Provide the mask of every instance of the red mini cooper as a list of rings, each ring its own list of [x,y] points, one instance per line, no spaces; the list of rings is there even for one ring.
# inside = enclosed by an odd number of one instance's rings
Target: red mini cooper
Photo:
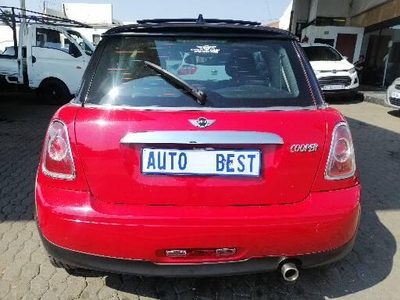
[[[314,73],[295,37],[283,31],[244,21],[204,19],[200,16],[198,20],[143,20],[136,24],[113,28],[103,35],[83,78],[80,90],[73,101],[60,108],[51,121],[46,135],[36,183],[36,217],[44,245],[54,265],[66,268],[84,268],[151,276],[204,276],[249,273],[280,270],[286,280],[297,280],[300,268],[320,267],[341,259],[352,249],[360,217],[360,185],[356,168],[352,137],[346,120],[338,111],[326,105]]]

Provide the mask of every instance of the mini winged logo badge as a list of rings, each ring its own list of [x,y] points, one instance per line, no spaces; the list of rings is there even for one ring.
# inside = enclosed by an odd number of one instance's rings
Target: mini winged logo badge
[[[191,124],[199,128],[205,128],[210,126],[216,121],[214,120],[209,120],[203,117],[201,117],[196,120],[192,119],[189,120],[189,121]]]

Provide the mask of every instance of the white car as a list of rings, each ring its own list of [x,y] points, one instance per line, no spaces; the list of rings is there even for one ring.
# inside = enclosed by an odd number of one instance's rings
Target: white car
[[[188,52],[183,54],[183,59],[181,63],[177,68],[175,72],[177,75],[185,80],[208,80],[213,81],[228,80],[232,78],[226,73],[225,67],[227,56],[228,55],[224,54],[216,55],[212,53],[190,53]],[[169,70],[173,72],[175,70]]]
[[[389,106],[400,109],[400,77],[394,80],[392,84],[388,87],[386,97],[386,102]]]
[[[354,65],[347,61],[347,58],[343,56],[334,48],[326,44],[312,43],[300,43],[307,56],[315,73],[324,94],[347,95],[354,95],[359,84],[359,80]]]

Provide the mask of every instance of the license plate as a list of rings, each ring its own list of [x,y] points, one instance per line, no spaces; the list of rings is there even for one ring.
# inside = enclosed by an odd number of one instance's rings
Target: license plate
[[[345,86],[343,85],[324,85],[326,86],[322,86],[322,90],[340,90],[345,88]]]
[[[251,176],[256,177],[260,176],[261,162],[261,152],[257,150],[202,150],[164,149],[142,148],[142,160],[141,169],[142,173],[149,174],[189,175],[214,175],[237,176]]]
[[[400,92],[392,92],[391,97],[394,98],[400,98]]]

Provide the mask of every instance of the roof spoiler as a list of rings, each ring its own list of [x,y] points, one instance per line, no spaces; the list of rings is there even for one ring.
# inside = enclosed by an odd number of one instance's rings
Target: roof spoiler
[[[261,25],[261,23],[259,22],[247,21],[242,20],[224,19],[205,19],[202,14],[199,14],[198,18],[196,19],[187,18],[173,19],[148,19],[138,20],[137,23],[140,24],[153,24],[174,23],[178,23],[203,24],[230,24],[247,25],[254,26]]]

